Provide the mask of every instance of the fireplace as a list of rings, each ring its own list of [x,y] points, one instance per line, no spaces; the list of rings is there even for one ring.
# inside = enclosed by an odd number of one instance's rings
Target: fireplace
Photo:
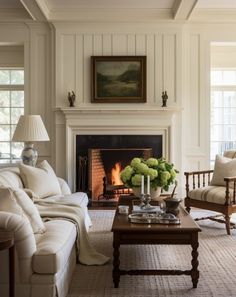
[[[116,105],[108,106],[103,105],[89,106],[85,105],[73,108],[67,107],[58,108],[56,120],[57,122],[56,145],[58,145],[57,153],[55,157],[56,170],[59,175],[64,176],[73,192],[84,189],[89,193],[88,172],[88,148],[153,148],[153,156],[158,157],[164,156],[168,160],[176,164],[176,166],[180,171],[182,167],[182,130],[181,113],[182,109],[176,105],[164,108],[156,106],[133,104],[129,106],[114,106]],[[131,146],[129,142],[132,136],[136,136],[136,142],[137,146]],[[153,141],[151,144],[142,140],[144,136],[150,136]],[[122,145],[120,145],[120,137],[125,137]],[[79,173],[79,168],[83,169],[83,174]],[[181,184],[181,176],[179,176],[179,184]],[[108,137],[108,145],[106,142],[106,137]],[[99,138],[99,143],[96,142]]]
[[[92,201],[103,200],[117,199],[120,194],[129,194],[132,189],[127,189],[119,179],[119,174],[122,169],[129,164],[133,157],[141,157],[146,159],[152,156],[159,158],[163,155],[162,148],[162,135],[76,135],[76,190],[87,192]]]
[[[123,183],[120,178],[120,173],[130,162],[134,157],[140,157],[146,159],[152,156],[152,148],[142,148],[138,149],[134,148],[126,149],[121,148],[109,149],[89,149],[89,189],[91,189],[91,197],[95,200],[102,200],[117,199],[120,194],[130,194],[132,189],[128,189]]]

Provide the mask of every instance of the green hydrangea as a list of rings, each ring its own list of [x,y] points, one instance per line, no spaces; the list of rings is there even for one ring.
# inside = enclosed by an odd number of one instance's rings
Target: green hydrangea
[[[142,175],[140,174],[135,174],[132,178],[131,180],[133,185],[136,186],[140,186],[141,185]]]
[[[133,158],[130,165],[133,167],[137,166],[136,165],[141,163],[141,159],[139,158]]]
[[[148,174],[150,177],[150,181],[154,180],[158,175],[158,174],[157,170],[153,169],[154,168],[149,168],[147,172],[147,176]]]
[[[172,179],[175,179],[176,177],[176,171],[172,168],[170,171],[170,172]]]
[[[146,160],[146,164],[150,167],[154,167],[158,165],[158,160],[154,158],[150,158]]]
[[[163,184],[167,184],[167,181],[170,179],[171,175],[168,171],[163,171],[161,174],[161,182],[162,180]]]
[[[134,167],[135,171],[138,173],[145,175],[147,175],[147,173],[149,169],[149,168],[146,164],[142,163],[136,163]]]
[[[146,183],[147,179],[147,176],[150,176],[151,187],[155,189],[158,187],[162,187],[167,192],[170,184],[176,183],[176,174],[179,172],[175,169],[173,164],[168,162],[163,158],[155,159],[157,158],[150,158],[146,160],[140,158],[133,158],[130,164],[124,168],[120,175],[122,182],[128,187],[140,187],[143,174]]]
[[[124,170],[121,172],[120,176],[122,181],[125,183],[129,180],[130,180],[132,175],[134,171],[132,167],[130,166],[126,166]]]

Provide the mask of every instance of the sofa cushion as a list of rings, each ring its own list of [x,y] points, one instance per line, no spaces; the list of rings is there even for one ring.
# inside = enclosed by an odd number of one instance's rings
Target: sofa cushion
[[[224,177],[231,177],[236,176],[236,160],[235,158],[233,159],[221,156],[222,155],[216,155],[214,170],[212,179],[211,183],[212,187],[213,185],[218,186],[225,186],[226,184],[224,180]]]
[[[40,216],[39,212],[37,208],[34,204],[33,202],[24,190],[17,188],[19,189],[12,189],[15,199],[20,207],[21,207],[23,211],[29,220],[31,224],[34,234],[46,232],[45,231],[46,229],[44,224]]]
[[[199,188],[189,191],[188,196],[190,198],[196,200],[206,201],[208,202],[220,204],[222,205],[225,204],[226,200],[225,199],[225,192],[226,188],[224,187],[213,186],[209,186],[207,187]],[[232,198],[232,196],[233,190],[231,189],[230,188],[230,194]]]
[[[33,257],[33,272],[41,274],[53,274],[58,272],[61,268],[65,266],[69,258],[70,254],[75,242],[76,236],[76,228],[74,224],[68,221],[64,220],[52,220],[45,223],[46,227],[46,231],[44,234],[36,236],[36,240],[37,250]]]
[[[60,195],[61,193],[61,189],[56,175],[55,174],[54,170],[52,168],[46,160],[45,160],[39,164],[37,168],[35,167],[30,166],[22,164],[20,164],[20,172],[25,188],[28,188],[32,190],[39,198],[43,198],[54,195]]]
[[[20,176],[20,171],[18,167],[6,167],[8,168],[4,168],[0,169],[0,186],[3,186],[15,188],[23,188],[23,183]]]

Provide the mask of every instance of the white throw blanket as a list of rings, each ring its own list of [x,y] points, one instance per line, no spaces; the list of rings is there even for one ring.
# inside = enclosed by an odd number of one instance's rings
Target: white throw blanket
[[[80,263],[88,265],[102,265],[109,261],[109,258],[97,252],[90,244],[88,234],[85,226],[84,217],[84,213],[83,208],[67,199],[59,201],[51,200],[46,201],[43,199],[35,199],[34,202],[36,205],[42,218],[56,219],[65,219],[71,221],[76,225],[77,229],[77,247],[79,251],[77,256]]]

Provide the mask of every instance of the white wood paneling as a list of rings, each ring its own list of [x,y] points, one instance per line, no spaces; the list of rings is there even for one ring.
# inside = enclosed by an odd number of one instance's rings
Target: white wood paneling
[[[129,34],[127,37],[127,54],[130,55],[135,55],[135,35],[133,34]]]
[[[84,81],[84,73],[83,75],[84,67],[84,60],[83,41],[83,35],[77,35],[76,38],[76,74],[77,72],[76,79],[76,90],[75,88],[76,100],[75,105],[79,105],[83,103],[84,101],[84,92],[83,94],[84,87],[83,89]]]
[[[110,34],[104,34],[102,35],[103,45],[103,55],[111,55],[112,53],[112,35]]]
[[[181,86],[177,84],[176,75],[178,71],[177,66],[181,69],[181,35],[179,30],[171,30],[166,34],[162,32],[158,33],[158,29],[156,29],[157,33],[152,29],[150,33],[146,32],[142,33],[127,29],[125,33],[92,32],[92,33],[73,30],[66,30],[60,29],[56,35],[56,44],[61,45],[61,49],[56,47],[56,73],[57,77],[56,84],[56,88],[58,95],[56,105],[57,107],[68,106],[68,102],[65,100],[67,92],[71,90],[76,90],[76,106],[95,106],[91,102],[91,73],[90,57],[93,55],[143,55],[147,56],[147,101],[146,106],[155,104],[161,106],[161,99],[162,91],[167,90],[169,97],[168,102],[168,106],[178,105],[177,90]],[[179,42],[180,49],[177,49],[176,43]],[[122,105],[113,104],[114,108]],[[132,106],[132,104],[126,104],[126,106]],[[178,58],[179,64],[176,61]]]
[[[62,102],[66,102],[67,98],[68,92],[75,91],[76,87],[77,74],[76,67],[76,55],[77,57],[76,48],[76,35],[74,34],[67,34],[62,36],[61,45],[61,60],[62,64],[61,71],[61,81],[60,83],[62,87],[62,91],[60,100],[62,104]]]
[[[127,55],[127,34],[113,34],[112,37],[112,54],[115,55]]]
[[[103,47],[102,42],[103,42],[102,38],[102,34],[95,34],[97,35],[93,35],[93,55],[96,56],[101,56],[103,53]]]
[[[90,58],[93,54],[93,35],[91,34],[88,34],[84,35],[84,47],[83,51],[84,55],[83,58],[84,66],[83,70],[84,80],[84,86],[83,84],[84,89],[83,94],[84,92],[84,103],[86,104],[90,102],[91,94],[91,72],[90,74],[91,66],[91,60]]]
[[[190,102],[190,107],[188,119],[189,125],[191,125],[191,129],[189,131],[189,135],[188,139],[189,147],[195,148],[200,146],[200,115],[199,111],[200,105],[200,80],[199,82],[200,68],[199,70],[200,62],[200,37],[197,33],[196,35],[191,35],[190,40],[190,59],[189,63],[190,77],[190,85],[189,85],[191,97]]]
[[[52,98],[50,96],[51,92],[50,59],[50,52],[49,31],[47,27],[43,26],[32,26],[30,34],[31,34],[30,61],[30,71],[29,82],[26,81],[26,84],[30,83],[30,92],[29,97],[28,108],[27,112],[31,114],[40,114],[44,122],[49,135],[50,139],[53,139],[53,130],[52,126],[53,122],[53,118],[51,108],[51,102]],[[51,153],[51,142],[41,142],[36,144],[39,154],[41,158],[46,158],[50,159]]]
[[[154,50],[154,69],[155,73],[154,90],[155,97],[154,98],[154,102],[160,105],[161,105],[161,99],[162,91],[164,90],[163,83],[163,68],[164,64],[163,59],[162,42],[162,38],[161,34],[157,34],[153,37],[155,37]]]
[[[147,100],[152,103],[155,102],[155,86],[154,88],[155,82],[155,41],[154,37],[156,37],[152,34],[153,35],[147,35],[146,39],[147,41],[147,57],[149,57],[147,60]]]
[[[167,90],[169,98],[172,98],[173,101],[175,101],[176,93],[176,41],[176,35],[170,34],[165,34],[167,35],[163,35],[163,77],[163,90]]]

